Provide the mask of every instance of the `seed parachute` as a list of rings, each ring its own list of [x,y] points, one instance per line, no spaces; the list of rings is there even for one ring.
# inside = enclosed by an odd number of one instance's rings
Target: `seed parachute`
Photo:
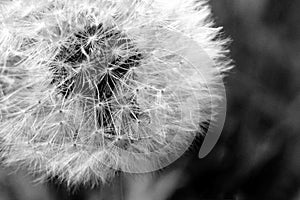
[[[7,166],[23,167],[33,173],[42,181],[50,177],[56,177],[70,185],[83,184],[95,185],[108,180],[117,171],[138,173],[149,172],[165,167],[180,157],[189,147],[196,135],[203,134],[200,124],[212,119],[214,103],[220,97],[216,91],[224,73],[230,68],[230,62],[226,55],[227,40],[219,39],[221,28],[215,28],[210,15],[210,9],[206,1],[178,0],[167,1],[161,0],[146,1],[142,0],[90,0],[86,1],[72,0],[13,0],[0,2],[0,155]]]

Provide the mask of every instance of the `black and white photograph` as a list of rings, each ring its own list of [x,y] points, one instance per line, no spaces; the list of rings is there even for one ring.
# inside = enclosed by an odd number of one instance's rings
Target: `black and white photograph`
[[[300,200],[300,0],[65,0],[0,0],[0,200]]]

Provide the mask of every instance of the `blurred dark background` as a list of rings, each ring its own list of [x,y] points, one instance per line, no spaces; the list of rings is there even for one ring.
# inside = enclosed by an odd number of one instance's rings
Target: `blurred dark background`
[[[225,199],[248,200],[300,200],[300,55],[300,0],[211,0],[214,15],[218,26],[223,26],[225,35],[232,37],[231,56],[236,66],[225,79],[227,93],[228,111],[225,126],[219,142],[210,154],[202,160],[198,159],[196,148],[164,172],[159,172],[155,175],[146,175],[142,178],[134,178],[124,175],[118,175],[114,183],[91,190],[80,189],[72,194],[68,193],[64,187],[53,184],[37,185],[31,184],[31,178],[23,173],[13,174],[7,169],[0,170],[0,200],[68,200],[118,199],[155,200],[165,199],[174,200],[221,200]]]
[[[220,140],[211,154],[203,160],[193,160],[186,170],[190,176],[189,182],[176,192],[171,199],[245,199],[282,200],[297,199],[300,187],[300,42],[300,0],[212,0],[212,5],[217,24],[223,26],[225,33],[232,38],[231,54],[236,66],[225,80],[228,100],[228,111],[225,126]]]

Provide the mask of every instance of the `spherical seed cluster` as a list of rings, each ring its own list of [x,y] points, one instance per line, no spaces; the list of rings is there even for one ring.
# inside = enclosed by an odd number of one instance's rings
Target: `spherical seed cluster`
[[[214,93],[224,73],[229,67],[224,46],[227,41],[215,39],[221,29],[212,27],[213,23],[209,20],[210,10],[205,1],[179,0],[170,1],[156,0],[149,1],[139,0],[91,0],[87,1],[67,0],[58,1],[54,0],[14,0],[0,2],[0,121],[1,155],[8,166],[24,166],[43,179],[55,176],[71,185],[82,183],[95,184],[103,182],[113,175],[116,170],[138,173],[152,171],[166,166],[183,154],[197,133],[201,133],[200,124],[211,119],[212,102],[220,96]]]

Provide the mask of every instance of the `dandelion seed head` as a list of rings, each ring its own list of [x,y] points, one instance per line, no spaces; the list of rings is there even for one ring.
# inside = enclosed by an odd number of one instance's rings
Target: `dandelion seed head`
[[[117,171],[140,173],[153,171],[165,167],[182,155],[192,142],[196,134],[202,134],[200,124],[211,119],[212,113],[208,112],[213,106],[213,102],[220,97],[215,92],[224,72],[230,68],[229,61],[226,57],[226,40],[215,39],[220,32],[220,28],[213,28],[213,23],[210,18],[210,10],[205,1],[169,1],[155,0],[151,1],[137,0],[133,1],[121,0],[58,1],[54,0],[31,1],[13,0],[0,5],[0,35],[0,123],[1,155],[8,166],[20,166],[28,168],[42,180],[51,177],[56,177],[70,185],[87,184],[95,185],[108,180]]]

